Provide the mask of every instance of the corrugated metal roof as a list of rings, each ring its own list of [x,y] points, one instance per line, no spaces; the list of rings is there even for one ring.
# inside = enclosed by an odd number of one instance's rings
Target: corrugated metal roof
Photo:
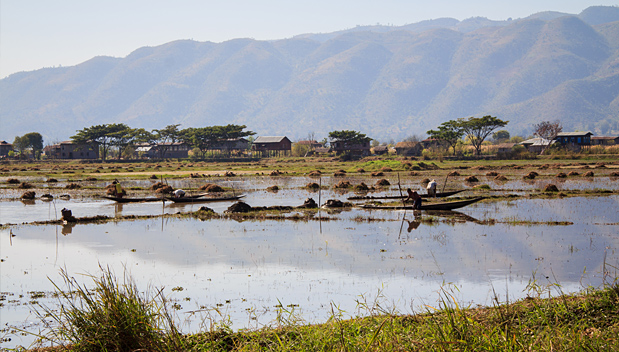
[[[584,131],[586,132],[561,132],[557,134],[557,137],[564,137],[579,136],[583,136],[587,134],[589,134],[593,135],[593,133],[588,131]]]
[[[259,143],[278,143],[282,141],[284,139],[288,137],[284,136],[264,136],[266,137],[260,136],[253,142],[254,144]]]
[[[554,143],[555,142],[554,140],[552,141],[537,137],[539,138],[534,138],[526,140],[518,144],[524,145],[539,146],[547,146]]]

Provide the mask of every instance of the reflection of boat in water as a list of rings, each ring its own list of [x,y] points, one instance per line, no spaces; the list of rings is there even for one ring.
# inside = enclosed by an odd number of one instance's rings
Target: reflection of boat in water
[[[433,203],[422,204],[420,209],[414,209],[413,206],[392,206],[370,205],[362,205],[361,208],[366,209],[380,209],[403,210],[451,210],[461,208],[477,202],[485,198],[483,197],[478,197],[471,199],[451,202]]]
[[[119,203],[123,203],[142,202],[147,202],[162,201],[165,199],[163,198],[147,197],[139,198],[141,197],[134,198],[128,197],[124,197],[108,196],[102,196],[102,199],[103,198],[115,201]]]
[[[208,197],[205,195],[192,196],[188,197],[187,196],[179,198],[169,197],[164,198],[175,203],[200,203],[209,202],[226,201],[237,200],[246,196],[243,194],[239,195],[220,197]]]
[[[368,200],[389,199],[404,199],[408,197],[405,195],[397,195],[395,196],[354,196],[346,198],[349,200]],[[455,191],[441,192],[437,192],[436,197],[439,198],[448,197],[460,193],[466,190],[457,190]],[[427,194],[419,194],[423,198],[430,198],[431,196]]]

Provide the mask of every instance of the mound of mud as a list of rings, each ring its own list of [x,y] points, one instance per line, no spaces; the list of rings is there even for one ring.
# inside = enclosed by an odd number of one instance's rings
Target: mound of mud
[[[224,212],[231,213],[247,213],[251,211],[252,207],[246,203],[245,203],[241,201],[238,202],[233,204]]]
[[[27,191],[22,194],[21,199],[30,200],[31,200],[35,199],[36,193],[33,191]]]
[[[318,206],[316,202],[311,198],[307,198],[302,205],[297,208],[303,208],[310,209],[317,208]]]
[[[477,182],[479,182],[478,178],[476,176],[472,175],[473,176],[469,176],[465,178],[465,181],[468,182],[472,183]]]
[[[543,191],[546,192],[559,192],[559,190],[557,186],[553,184],[549,184],[545,186]]]
[[[214,184],[208,183],[200,187],[200,190],[204,190],[204,191],[216,193],[217,192],[224,192],[224,190],[221,186]]]
[[[389,186],[390,184],[390,182],[389,181],[385,179],[382,179],[376,182],[377,187],[378,186]]]
[[[348,181],[341,181],[334,185],[334,188],[349,188],[351,187],[351,183]]]

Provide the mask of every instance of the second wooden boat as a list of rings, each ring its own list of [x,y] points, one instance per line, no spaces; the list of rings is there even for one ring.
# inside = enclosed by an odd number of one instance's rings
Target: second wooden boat
[[[194,197],[184,197],[178,198],[170,197],[166,197],[166,201],[167,200],[177,203],[200,203],[209,202],[224,201],[237,200],[241,198],[245,197],[244,193],[243,195],[239,195],[222,197],[208,197],[204,196]]]
[[[140,197],[135,198],[131,197],[121,197],[111,196],[105,195],[107,196],[100,196],[103,198],[115,201],[119,203],[143,202],[150,202],[161,201],[165,200],[163,198],[149,197],[140,198]]]
[[[364,205],[360,208],[369,209],[382,209],[405,210],[452,210],[464,207],[477,202],[485,198],[483,197],[479,197],[471,199],[451,202],[433,203],[422,204],[420,209],[415,209],[411,206],[392,206],[370,205]]]
[[[368,200],[389,199],[404,199],[408,197],[405,195],[397,195],[395,196],[354,196],[346,198],[349,200]],[[459,193],[465,191],[464,189],[462,190],[451,191],[445,192],[437,192],[436,197],[441,198],[451,196]],[[426,194],[419,194],[423,198],[428,198],[432,196]]]

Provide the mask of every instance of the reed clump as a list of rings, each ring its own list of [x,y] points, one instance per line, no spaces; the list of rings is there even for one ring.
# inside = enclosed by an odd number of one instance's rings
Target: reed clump
[[[61,350],[82,351],[134,351],[138,350],[169,351],[182,347],[182,336],[178,331],[175,323],[167,308],[167,302],[161,290],[149,290],[145,293],[140,293],[134,280],[126,272],[121,282],[109,268],[101,268],[102,273],[100,277],[91,276],[94,287],[88,288],[69,275],[65,270],[60,270],[65,287],[61,289],[58,284],[53,283],[56,290],[60,309],[43,306],[37,314],[48,331],[40,336],[40,340],[60,344]]]
[[[37,313],[48,331],[40,338],[58,345],[56,351],[177,351],[181,350],[202,351],[421,351],[518,351],[526,350],[559,351],[619,350],[619,281],[605,278],[606,286],[598,289],[590,288],[575,294],[564,294],[558,284],[542,285],[533,277],[527,286],[525,299],[514,302],[501,302],[495,292],[492,305],[485,307],[463,306],[457,302],[458,288],[451,285],[441,286],[436,303],[424,304],[422,311],[411,314],[399,314],[378,299],[369,302],[362,296],[358,299],[356,316],[350,317],[332,304],[330,318],[323,324],[307,324],[292,305],[277,305],[277,319],[264,328],[234,332],[228,323],[212,324],[209,330],[188,335],[180,334],[175,321],[168,312],[168,303],[160,290],[152,289],[140,294],[135,283],[126,275],[121,283],[106,267],[101,277],[93,277],[95,288],[89,289],[62,271],[66,289],[62,289],[55,284],[61,309],[46,309]],[[550,295],[556,290],[559,295]]]

